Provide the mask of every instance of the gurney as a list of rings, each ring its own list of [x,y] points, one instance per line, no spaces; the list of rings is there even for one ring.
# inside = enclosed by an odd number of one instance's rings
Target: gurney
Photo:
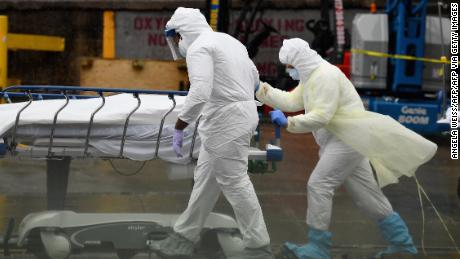
[[[185,130],[184,155],[181,159],[176,156],[171,147],[173,125],[184,102],[186,92],[166,91],[47,86],[15,86],[4,89],[0,95],[9,103],[0,105],[0,136],[4,143],[0,145],[0,156],[22,159],[45,159],[47,163],[47,174],[48,180],[47,191],[48,211],[30,214],[20,223],[19,236],[13,238],[12,229],[15,223],[10,222],[2,242],[5,255],[10,254],[9,249],[17,247],[25,248],[40,258],[65,259],[72,253],[80,253],[88,250],[115,251],[121,259],[130,258],[139,252],[145,252],[147,241],[164,238],[172,226],[177,215],[150,214],[97,214],[62,211],[64,207],[70,163],[73,159],[127,159],[141,161],[160,159],[169,162],[172,170],[178,175],[192,177],[190,168],[196,162],[201,144],[198,132],[199,120]],[[214,252],[229,256],[243,249],[237,225],[233,218],[220,214],[212,213],[205,225],[203,249],[209,253],[207,242],[213,243]],[[271,171],[276,170],[276,162],[282,160],[282,150],[279,146],[280,134],[277,128],[273,144],[268,144],[265,150],[259,149],[260,131],[255,132],[254,145],[249,151],[250,169],[254,170]],[[13,103],[11,98],[23,98],[25,102]],[[124,237],[131,235],[127,243]]]
[[[43,95],[31,94],[27,103],[14,103],[0,106],[0,119],[4,122],[0,127],[0,134],[8,146],[11,156],[29,156],[33,158],[45,157],[50,158],[68,157],[77,158],[107,158],[130,159],[142,161],[160,158],[171,162],[184,164],[191,161],[193,157],[192,152],[181,160],[167,152],[160,154],[160,148],[165,149],[169,146],[171,139],[171,125],[182,105],[185,93],[171,92],[142,95],[137,91],[131,94],[126,93],[105,97],[101,91],[98,98],[92,98],[85,96],[77,96],[78,99],[69,99],[73,97],[64,93],[60,99],[37,101],[33,97],[43,98]],[[185,149],[190,149],[194,126],[187,128]],[[4,97],[9,98],[14,94],[4,92]],[[102,144],[108,141],[115,145]],[[139,148],[139,143],[147,144]]]
[[[0,106],[0,135],[8,148],[10,156],[28,156],[32,158],[53,158],[68,157],[85,159],[89,157],[117,159],[129,159],[141,161],[156,159],[161,159],[178,164],[186,164],[192,162],[197,157],[200,143],[197,131],[198,123],[188,126],[185,132],[184,150],[189,150],[188,154],[179,159],[173,152],[171,147],[173,124],[184,102],[186,92],[119,89],[37,86],[17,86],[5,89],[2,93],[2,97],[8,100],[15,96],[27,96],[28,102],[5,104]],[[261,160],[278,161],[282,158],[280,149],[271,145],[264,151],[252,147],[250,154],[250,160]],[[99,95],[95,96],[68,94],[73,91],[86,92],[94,92]],[[31,92],[40,90],[55,91],[61,91],[63,94],[43,94]],[[122,93],[105,98],[104,93]],[[60,97],[64,99],[43,100],[43,99]],[[13,90],[24,91],[20,93],[12,93]],[[276,141],[279,145],[279,133]]]

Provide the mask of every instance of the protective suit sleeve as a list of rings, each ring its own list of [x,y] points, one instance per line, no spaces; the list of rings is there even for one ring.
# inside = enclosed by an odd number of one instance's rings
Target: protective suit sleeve
[[[289,92],[283,91],[279,89],[274,88],[267,83],[261,82],[258,90],[256,94],[257,99],[270,107],[279,109],[285,112],[296,112],[300,111],[304,109],[303,96],[303,85],[298,85],[293,91]]]
[[[178,117],[183,121],[190,124],[195,122],[201,113],[203,107],[209,99],[212,92],[214,74],[213,59],[211,51],[206,48],[199,48],[187,53],[187,59],[188,74],[190,82],[190,89],[181,112]]]
[[[297,115],[297,116],[288,117],[288,125],[287,130],[292,133],[308,133],[322,128],[327,125],[334,115],[338,107],[340,92],[340,81],[333,75],[323,76],[315,76],[310,79],[305,87],[305,91],[308,91],[308,100],[309,104],[307,104],[308,110],[306,114]]]

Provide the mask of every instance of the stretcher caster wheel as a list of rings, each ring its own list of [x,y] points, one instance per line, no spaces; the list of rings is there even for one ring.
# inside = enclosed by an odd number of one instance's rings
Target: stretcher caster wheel
[[[67,236],[63,233],[56,233],[53,231],[41,231],[40,234],[41,241],[43,245],[44,249],[43,251],[38,251],[35,253],[39,256],[39,259],[67,259],[71,253],[71,245],[70,241]]]
[[[136,255],[138,253],[134,250],[126,249],[119,249],[121,250],[117,250],[117,252],[116,252],[119,259],[130,259]]]

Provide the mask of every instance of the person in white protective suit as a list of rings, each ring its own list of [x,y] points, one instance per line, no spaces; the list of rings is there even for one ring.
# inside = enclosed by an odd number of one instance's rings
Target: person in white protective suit
[[[193,246],[199,239],[201,230],[208,216],[212,210],[221,191],[233,208],[242,237],[245,249],[236,258],[273,258],[269,237],[257,196],[247,173],[248,156],[250,140],[259,121],[254,96],[255,89],[259,84],[258,70],[248,56],[246,49],[240,42],[227,34],[212,31],[205,18],[198,9],[185,8],[179,7],[166,25],[166,35],[177,39],[169,41],[174,58],[181,56],[186,57],[190,85],[190,89],[176,123],[173,141],[173,147],[178,156],[182,155],[183,128],[196,121],[201,116],[198,129],[202,144],[194,176],[194,185],[188,205],[173,227],[174,233],[164,240],[151,244],[151,249],[164,256],[189,255],[193,254]]]
[[[290,258],[312,258],[317,259],[330,258],[331,234],[328,230],[331,218],[332,200],[336,188],[343,184],[351,195],[355,203],[370,216],[377,221],[384,238],[389,242],[390,246],[379,254],[405,253],[416,254],[417,250],[406,225],[399,215],[393,211],[391,204],[379,188],[397,182],[400,175],[413,176],[418,167],[432,158],[437,149],[436,145],[404,127],[390,117],[366,111],[360,98],[353,85],[339,69],[321,58],[314,50],[310,49],[308,43],[300,39],[290,39],[284,41],[279,53],[280,62],[287,66],[287,71],[293,79],[300,81],[299,85],[291,92],[282,91],[262,82],[256,94],[258,100],[276,109],[270,113],[272,121],[293,133],[312,133],[320,149],[320,159],[310,177],[307,185],[308,205],[306,222],[309,227],[308,237],[310,243],[301,246],[286,242],[282,248],[283,253]],[[305,110],[305,114],[285,118],[283,112],[296,112]],[[375,168],[378,182],[374,178],[370,163]]]

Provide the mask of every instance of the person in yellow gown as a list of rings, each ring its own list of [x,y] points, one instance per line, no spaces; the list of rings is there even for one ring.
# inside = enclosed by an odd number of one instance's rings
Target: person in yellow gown
[[[330,258],[331,234],[328,230],[331,218],[332,200],[337,187],[344,185],[358,207],[371,217],[377,221],[383,236],[391,245],[379,254],[407,253],[414,254],[418,252],[413,243],[412,238],[405,223],[392,207],[380,188],[389,184],[398,182],[398,178],[403,175],[412,176],[418,167],[432,158],[437,150],[437,145],[406,128],[388,116],[366,111],[360,97],[352,84],[340,70],[323,59],[303,40],[297,38],[284,41],[279,53],[280,62],[287,66],[287,71],[294,80],[300,80],[299,85],[290,93],[275,88],[266,83],[261,82],[256,92],[256,99],[276,109],[270,113],[273,122],[287,129],[291,133],[312,133],[320,148],[320,159],[310,177],[307,186],[308,202],[307,219],[309,243],[301,246],[286,242],[283,246],[283,253],[294,258]],[[283,112],[296,112],[305,110],[304,114],[293,116],[286,118]],[[377,182],[373,175],[371,164],[376,171]]]

